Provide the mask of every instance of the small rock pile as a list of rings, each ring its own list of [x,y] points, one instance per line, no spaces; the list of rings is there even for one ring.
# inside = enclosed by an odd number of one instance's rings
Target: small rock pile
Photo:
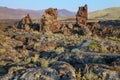
[[[31,18],[29,14],[26,15],[28,16],[23,17],[19,23],[18,26],[19,29],[24,29],[25,31],[29,31],[31,27],[32,23],[32,22]]]

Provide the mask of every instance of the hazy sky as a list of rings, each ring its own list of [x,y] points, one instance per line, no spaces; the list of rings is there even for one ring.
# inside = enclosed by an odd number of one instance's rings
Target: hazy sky
[[[28,9],[32,9],[37,10],[45,9],[51,7],[61,9],[67,9],[71,11],[77,11],[77,10],[79,6],[83,6],[84,4],[88,4],[89,10],[89,11],[93,11],[106,8],[120,6],[120,0],[0,0],[0,6],[2,6],[12,8]]]

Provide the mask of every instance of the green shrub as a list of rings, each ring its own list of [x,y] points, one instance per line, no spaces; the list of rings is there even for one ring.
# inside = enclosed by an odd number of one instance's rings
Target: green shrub
[[[27,63],[27,64],[31,62],[32,59],[30,58],[26,58],[25,63]]]
[[[94,79],[95,74],[90,70],[86,75],[85,73],[85,77],[90,80]]]
[[[75,48],[71,50],[71,53],[80,53],[80,50],[76,48]]]
[[[81,69],[80,69],[76,72],[76,76],[77,80],[80,80],[81,78]]]
[[[48,61],[42,58],[41,57],[40,62],[42,67],[48,67],[49,63]]]
[[[63,52],[64,52],[65,48],[63,47],[59,47],[55,49],[55,52],[59,54]]]
[[[106,38],[114,41],[120,41],[120,38],[114,37],[108,37]]]
[[[87,45],[87,47],[92,48],[97,48],[98,46],[98,42],[96,41],[92,41],[91,43]]]
[[[108,51],[105,47],[101,47],[100,52],[104,53],[108,53]]]
[[[39,59],[39,54],[35,54],[33,58],[32,57],[32,62],[36,63],[35,62]]]
[[[5,53],[7,51],[4,49],[0,49],[0,53]]]

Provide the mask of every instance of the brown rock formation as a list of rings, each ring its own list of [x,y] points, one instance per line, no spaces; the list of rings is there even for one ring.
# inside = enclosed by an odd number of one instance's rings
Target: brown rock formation
[[[76,25],[81,27],[80,32],[82,32],[83,36],[84,35],[90,36],[92,34],[87,25],[88,13],[88,8],[86,4],[85,6],[81,7],[80,6],[76,15]]]
[[[86,4],[84,7],[79,7],[78,11],[76,15],[76,24],[80,26],[82,23],[82,25],[86,25],[86,24],[88,17],[88,8]]]
[[[56,8],[55,9],[51,8],[50,8],[46,10],[45,11],[41,19],[41,31],[44,30],[46,32],[57,32],[59,29],[57,18],[58,12]]]
[[[18,28],[23,29],[26,31],[29,31],[30,30],[30,26],[32,23],[31,17],[30,17],[28,13],[27,16],[23,17],[19,23],[18,26]]]

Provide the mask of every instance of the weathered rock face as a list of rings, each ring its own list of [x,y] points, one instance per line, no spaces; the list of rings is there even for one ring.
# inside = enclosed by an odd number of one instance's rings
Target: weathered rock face
[[[86,25],[86,24],[88,17],[88,9],[86,4],[84,7],[79,7],[78,11],[76,15],[76,24],[80,26],[81,25]]]
[[[57,18],[58,12],[56,8],[55,9],[51,8],[50,8],[46,10],[45,11],[41,19],[41,31],[44,30],[46,32],[57,32],[59,29]]]
[[[88,8],[86,4],[85,6],[81,7],[80,6],[76,15],[76,25],[79,26],[80,26],[80,33],[82,33],[84,35],[90,36],[92,34],[87,25],[88,13]]]
[[[30,29],[30,25],[32,25],[32,21],[30,16],[29,15],[28,13],[27,16],[23,17],[19,23],[18,26],[18,28],[23,29],[26,31],[29,31]]]

